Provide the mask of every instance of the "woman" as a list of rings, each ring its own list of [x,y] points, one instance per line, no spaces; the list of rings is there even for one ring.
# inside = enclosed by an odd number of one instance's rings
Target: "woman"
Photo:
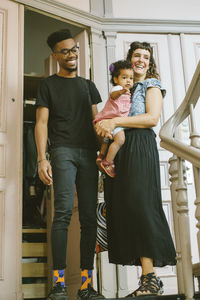
[[[157,125],[160,116],[162,105],[162,99],[165,95],[165,91],[161,86],[153,57],[153,50],[149,43],[133,42],[130,46],[127,57],[127,61],[131,61],[134,71],[134,90],[129,117],[117,117],[110,120],[103,120],[96,125],[97,134],[111,138],[113,129],[119,126],[132,128],[126,131],[126,139],[125,143],[120,150],[115,160],[116,168],[116,177],[113,179],[106,177],[105,184],[105,197],[107,208],[107,225],[108,237],[109,259],[110,263],[126,265],[141,265],[142,269],[142,274],[138,289],[129,295],[133,297],[141,295],[152,294],[161,294],[163,284],[155,273],[154,267],[162,267],[166,265],[176,265],[176,254],[166,218],[162,206],[161,193],[159,160],[155,134],[152,128]],[[115,97],[114,92],[111,97]]]

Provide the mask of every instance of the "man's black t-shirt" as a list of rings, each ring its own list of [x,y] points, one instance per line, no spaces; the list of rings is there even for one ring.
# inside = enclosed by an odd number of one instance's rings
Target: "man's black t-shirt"
[[[47,107],[49,110],[48,133],[50,139],[50,143],[52,148],[63,146],[76,148],[76,147],[92,149],[96,148],[96,140],[92,120],[92,112],[91,108],[92,104],[96,104],[102,101],[100,95],[93,82],[80,77],[69,78],[61,77],[55,74],[44,79],[39,86],[36,105]]]

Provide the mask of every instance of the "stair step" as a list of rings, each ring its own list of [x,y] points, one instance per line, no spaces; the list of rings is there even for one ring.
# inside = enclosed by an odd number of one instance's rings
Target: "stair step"
[[[134,298],[134,299],[138,298],[138,300],[162,300],[160,299],[165,300],[185,300],[185,296],[181,294],[179,294],[174,295],[169,295],[153,296],[139,296]],[[133,298],[131,297],[129,297],[125,299],[129,300],[133,300]],[[124,300],[124,298],[120,298],[122,299]],[[109,300],[111,300],[110,298]]]
[[[39,283],[41,284],[36,283],[34,284],[23,284],[22,287],[23,292],[24,296],[24,299],[30,299],[45,298],[47,294],[47,284],[45,283]]]
[[[47,231],[47,229],[45,228],[23,228],[22,231],[22,233],[46,233]]]
[[[23,263],[22,266],[22,275],[23,279],[25,277],[47,277],[47,263]]]
[[[47,256],[47,244],[45,243],[23,243],[22,248],[22,257],[42,257]]]
[[[185,295],[181,294],[176,294],[174,295],[169,295],[153,296],[143,296],[135,297],[134,299],[138,298],[138,300],[186,300]],[[194,298],[194,299],[198,299],[198,300],[200,299],[200,295],[199,293],[195,293]],[[129,297],[125,299],[129,300],[133,300],[133,297]],[[119,300],[120,298],[116,299]],[[124,300],[124,298],[121,298],[122,299]],[[110,298],[109,300],[111,300]]]

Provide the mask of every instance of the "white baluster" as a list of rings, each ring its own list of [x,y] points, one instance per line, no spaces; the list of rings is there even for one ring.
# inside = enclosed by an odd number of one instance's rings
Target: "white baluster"
[[[180,158],[177,159],[178,167],[178,185],[176,189],[177,193],[177,202],[178,222],[180,237],[181,254],[182,260],[182,266],[184,285],[184,293],[187,300],[192,299],[194,294],[193,277],[192,268],[191,253],[190,230],[189,226],[188,205],[187,189],[184,177],[185,168],[184,167],[184,161]]]
[[[176,191],[178,184],[178,174],[177,161],[177,157],[178,156],[174,155],[169,159],[170,168],[169,166],[169,173],[171,176],[169,180],[171,181],[170,189],[171,191],[172,209],[173,215],[174,231],[176,244],[176,248],[177,258],[176,256],[177,262],[176,267],[177,273],[178,293],[180,294],[184,294],[184,284],[182,268],[181,247],[180,242],[180,238],[178,222],[178,216],[176,198],[177,200],[177,191]]]
[[[195,216],[197,220],[197,224],[196,227],[198,228],[197,239],[198,243],[199,255],[200,257],[200,170],[197,166],[196,168],[193,164],[194,183],[195,185],[196,198],[195,202],[194,202],[196,206]],[[190,105],[190,116],[191,132],[190,137],[191,141],[191,145],[196,148],[200,148],[200,136],[197,132],[196,127],[194,113],[193,109],[193,105]]]
[[[200,169],[196,167],[193,166],[194,179],[196,195],[196,199],[194,203],[195,203],[196,207],[195,213],[195,217],[197,220],[196,228],[197,226],[198,230],[197,237],[199,253],[200,256]]]

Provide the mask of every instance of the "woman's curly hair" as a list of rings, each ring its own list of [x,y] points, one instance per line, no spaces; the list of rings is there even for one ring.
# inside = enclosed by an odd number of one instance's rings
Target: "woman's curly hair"
[[[131,42],[130,47],[127,56],[127,60],[131,62],[132,57],[133,53],[136,49],[144,49],[148,51],[149,51],[150,55],[150,59],[149,68],[146,75],[146,79],[149,78],[153,78],[160,79],[160,76],[157,70],[156,64],[154,59],[153,56],[153,49],[150,44],[151,43],[143,42],[136,41],[132,43]]]
[[[118,61],[114,63],[112,63],[109,67],[111,78],[110,82],[115,86],[116,84],[114,81],[114,77],[116,77],[117,78],[120,74],[120,70],[125,69],[129,69],[133,70],[132,64],[131,61],[123,60],[119,60],[121,61]]]

